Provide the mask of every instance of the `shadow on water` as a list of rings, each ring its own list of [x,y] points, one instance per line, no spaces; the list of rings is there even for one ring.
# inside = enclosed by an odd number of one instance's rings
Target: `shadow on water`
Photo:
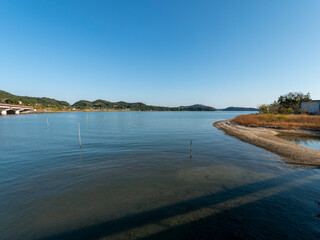
[[[284,195],[294,192],[297,188],[302,186],[320,180],[311,177],[317,173],[315,170],[306,176],[304,172],[297,172],[285,175],[275,178],[240,186],[234,189],[227,189],[223,191],[147,211],[122,217],[118,219],[97,224],[43,238],[43,240],[64,239],[168,239],[265,239],[296,238],[296,233],[309,239],[316,239],[315,233],[320,238],[319,232],[310,232],[310,229],[296,228],[295,225],[299,224],[299,216],[294,212],[295,204],[290,204],[290,200],[282,204],[281,199]]]

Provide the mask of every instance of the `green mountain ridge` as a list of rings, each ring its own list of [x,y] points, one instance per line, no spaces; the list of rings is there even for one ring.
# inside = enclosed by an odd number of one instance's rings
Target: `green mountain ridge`
[[[224,111],[257,111],[259,110],[255,108],[245,107],[228,107],[224,109],[221,110]]]
[[[70,107],[69,103],[65,101],[61,101],[50,98],[44,97],[36,97],[20,96],[14,95],[5,91],[1,90],[0,91],[0,102],[2,103],[15,104],[19,104],[19,101],[21,101],[23,105],[27,105],[34,106],[40,105],[44,107]]]
[[[82,100],[78,101],[71,106],[78,109],[102,109],[100,110],[107,109],[129,110],[134,111],[215,111],[215,108],[211,107],[208,107],[203,105],[200,107],[197,105],[188,106],[176,107],[169,107],[157,106],[147,105],[143,103],[139,102],[133,103],[129,103],[121,101],[117,102],[111,102],[99,99],[91,102],[86,100]]]
[[[187,111],[215,111],[216,109],[212,107],[203,105],[204,104],[193,104],[195,105],[185,106],[181,106],[178,108],[185,109],[190,109]]]
[[[173,107],[168,107],[147,105],[141,102],[129,103],[122,101],[116,102],[112,102],[100,99],[94,101],[82,100],[76,102],[72,105],[65,101],[60,101],[55,99],[43,97],[36,97],[20,96],[14,95],[5,91],[0,90],[0,103],[19,104],[19,101],[21,101],[22,105],[26,105],[35,107],[40,108],[49,108],[59,110],[77,109],[82,110],[120,110],[143,111],[215,111],[215,108],[198,104],[189,106]]]

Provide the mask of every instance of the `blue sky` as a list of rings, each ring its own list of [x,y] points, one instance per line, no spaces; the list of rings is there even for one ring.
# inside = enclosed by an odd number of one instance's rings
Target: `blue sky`
[[[230,106],[242,106],[255,107],[260,104],[273,102],[280,95],[293,91],[310,92],[313,99],[320,99],[320,1],[316,0],[270,0],[266,1],[252,0],[233,1],[171,0],[145,1],[141,0],[77,1],[56,0],[52,1],[29,1],[1,0],[0,8],[0,89],[19,95],[45,96],[68,101],[72,103],[81,99],[94,100],[98,98],[113,101],[144,102],[151,105],[175,106],[199,103],[220,108]]]

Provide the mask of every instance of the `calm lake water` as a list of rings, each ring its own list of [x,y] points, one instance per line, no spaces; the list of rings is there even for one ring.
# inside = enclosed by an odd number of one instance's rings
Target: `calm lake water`
[[[320,239],[320,170],[299,168],[283,162],[280,157],[262,149],[238,140],[213,127],[215,121],[232,118],[244,112],[220,112],[119,112],[36,114],[0,117],[0,239],[8,240],[17,239],[176,239]],[[78,134],[78,121],[81,127],[82,149],[79,149]],[[191,160],[189,154],[190,140],[193,141],[193,155]]]

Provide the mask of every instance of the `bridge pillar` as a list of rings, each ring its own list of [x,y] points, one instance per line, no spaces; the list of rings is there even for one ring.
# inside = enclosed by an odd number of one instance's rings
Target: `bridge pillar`
[[[7,115],[7,110],[1,110],[1,115]]]

